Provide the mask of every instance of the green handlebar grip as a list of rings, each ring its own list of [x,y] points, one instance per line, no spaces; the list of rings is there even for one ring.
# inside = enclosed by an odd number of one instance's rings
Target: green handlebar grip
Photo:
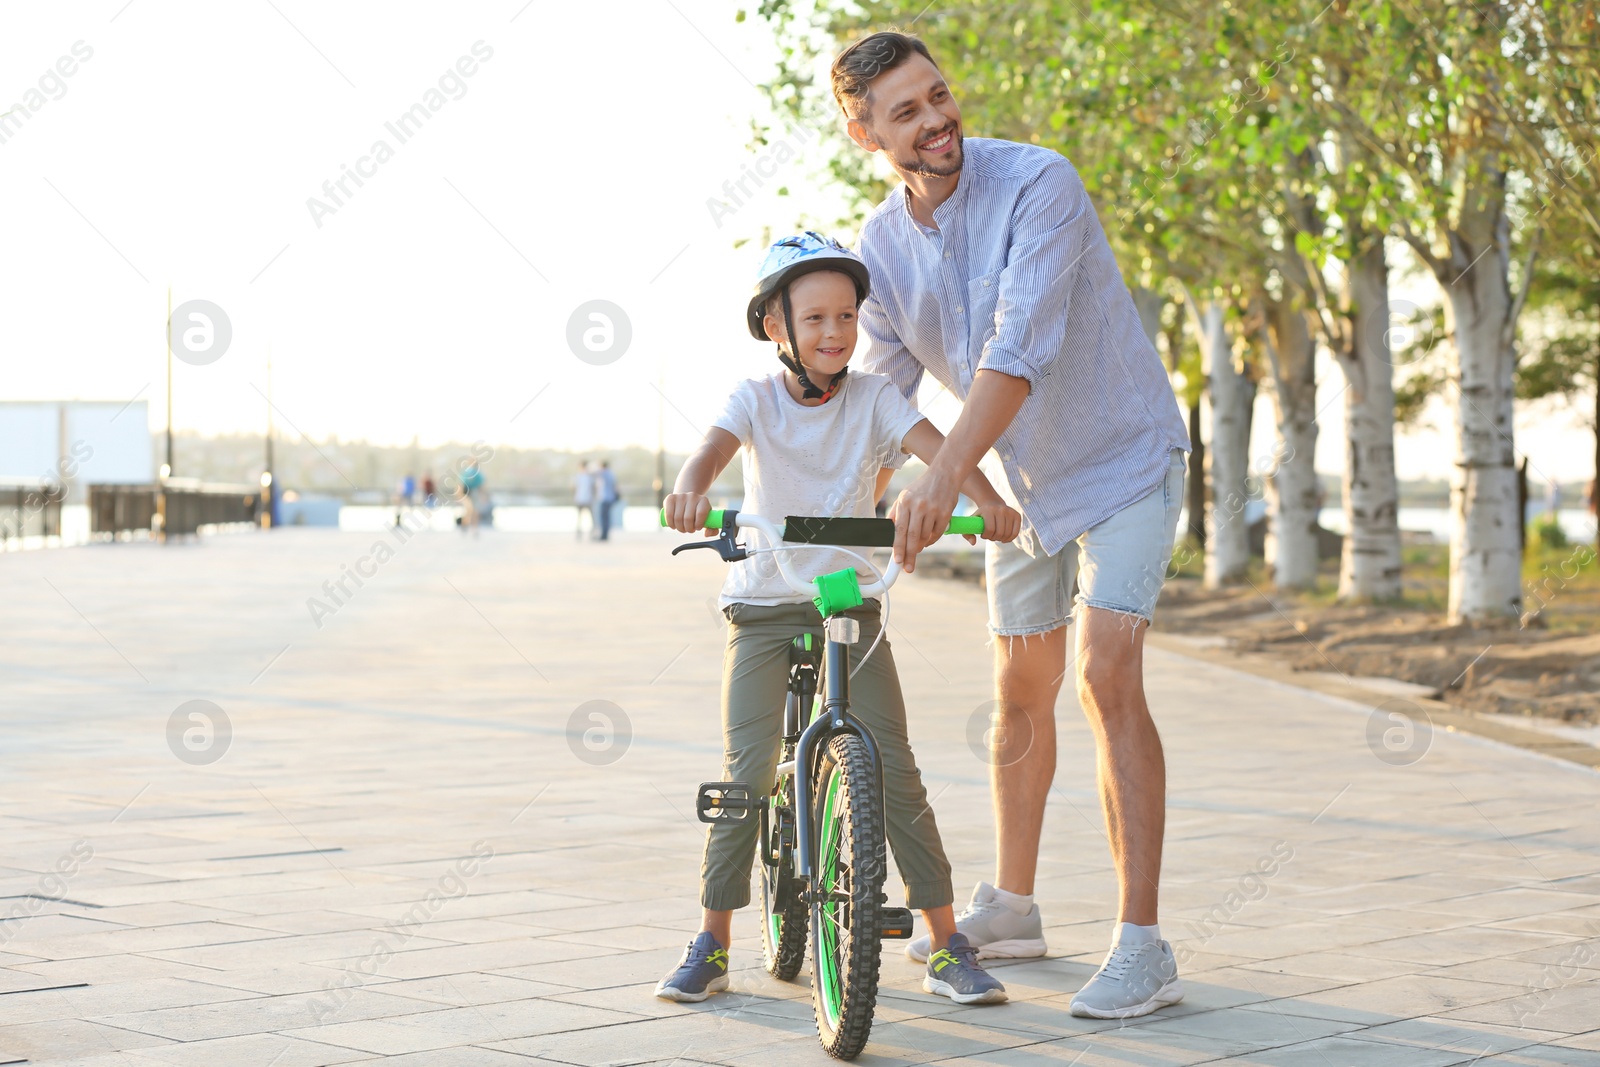
[[[724,517],[724,509],[711,509],[705,521],[705,530],[720,530]],[[657,514],[661,526],[666,527],[667,521],[664,508]]]
[[[956,535],[981,535],[984,531],[984,523],[982,517],[977,515],[952,516],[946,533]]]

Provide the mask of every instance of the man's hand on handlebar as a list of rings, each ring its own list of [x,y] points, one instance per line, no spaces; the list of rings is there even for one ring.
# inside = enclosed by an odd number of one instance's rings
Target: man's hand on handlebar
[[[959,500],[959,491],[930,469],[919,477],[906,489],[901,492],[888,513],[896,525],[893,559],[900,562],[907,573],[914,573],[916,556],[944,534]]]
[[[684,533],[693,533],[705,530],[705,521],[711,509],[709,498],[705,494],[689,493],[672,493],[664,498],[663,507],[666,523],[671,529]],[[707,535],[714,536],[714,532]]]

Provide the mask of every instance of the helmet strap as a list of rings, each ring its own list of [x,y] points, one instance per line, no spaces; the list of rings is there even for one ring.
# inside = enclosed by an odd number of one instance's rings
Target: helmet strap
[[[802,388],[802,398],[807,399],[820,399],[824,404],[835,395],[842,384],[848,372],[848,365],[833,376],[826,389],[818,388],[807,374],[799,360],[785,351],[783,345],[778,344],[778,357],[785,367],[795,374]],[[792,347],[794,335],[792,323],[793,317],[789,286],[785,285],[781,291],[781,302],[784,319],[785,334]]]

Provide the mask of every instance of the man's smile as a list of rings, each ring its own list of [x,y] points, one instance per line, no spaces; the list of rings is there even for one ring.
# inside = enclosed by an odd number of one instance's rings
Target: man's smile
[[[954,128],[948,128],[932,138],[918,144],[917,148],[921,151],[939,153],[948,150],[953,140]]]

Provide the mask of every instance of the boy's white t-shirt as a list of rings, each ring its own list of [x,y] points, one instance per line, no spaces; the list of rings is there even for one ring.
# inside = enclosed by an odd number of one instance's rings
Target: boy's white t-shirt
[[[874,517],[876,477],[879,469],[903,464],[902,439],[923,418],[887,377],[850,370],[837,394],[824,404],[807,407],[792,397],[785,386],[782,372],[741,382],[713,424],[737,437],[744,449],[744,501],[740,510],[757,514],[782,528],[786,515]],[[734,602],[764,605],[809,602],[812,596],[795,592],[781,576],[770,552],[731,565],[719,602],[724,606]],[[849,554],[820,548],[802,548],[786,554],[790,570],[803,579],[853,566],[864,582],[875,580],[873,572]],[[761,534],[746,529],[739,534],[749,547],[766,547]],[[855,552],[868,556],[869,549],[855,548]]]

